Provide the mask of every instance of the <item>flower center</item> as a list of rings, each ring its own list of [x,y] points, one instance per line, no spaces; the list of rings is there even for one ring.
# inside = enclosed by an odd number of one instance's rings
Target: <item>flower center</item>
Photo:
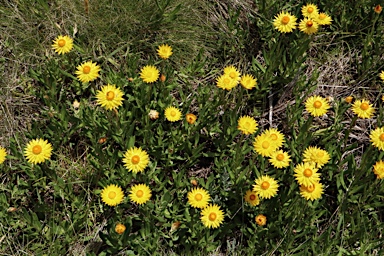
[[[276,134],[272,134],[271,133],[270,138],[275,141],[275,140],[279,139],[278,138]]]
[[[170,113],[171,116],[174,117],[176,116],[176,111],[172,110]]]
[[[110,92],[107,92],[106,97],[106,99],[110,101],[114,99],[115,95],[116,94],[112,91],[108,91]]]
[[[136,196],[140,198],[144,195],[144,192],[142,190],[138,190],[136,193]]]
[[[36,155],[41,153],[42,151],[42,147],[40,145],[36,145],[32,148],[32,152]]]
[[[210,213],[209,216],[209,220],[211,221],[215,221],[217,217],[216,213]]]
[[[320,14],[319,15],[319,19],[323,20],[324,19],[326,18],[326,15],[322,13]]]
[[[318,152],[317,152],[316,156],[320,158],[324,156],[324,152],[320,151]]]
[[[89,74],[91,70],[92,69],[88,66],[84,66],[83,69],[83,73],[85,74]]]
[[[201,201],[202,199],[202,195],[200,194],[196,194],[195,197],[196,202],[197,201]]]
[[[278,154],[276,157],[277,160],[282,161],[284,160],[284,154]]]
[[[66,42],[64,39],[61,39],[58,41],[58,45],[61,47],[65,46]]]
[[[308,169],[305,169],[303,173],[305,177],[311,177],[312,175],[312,170],[307,168]]]
[[[110,199],[114,199],[116,196],[116,192],[112,191],[108,193],[108,198]]]
[[[284,16],[281,21],[284,25],[287,25],[289,23],[290,19],[288,16]]]
[[[257,197],[253,194],[251,194],[249,198],[250,198],[251,201],[254,201],[256,198]]]
[[[265,140],[262,144],[262,146],[264,149],[268,149],[270,145],[270,143],[266,141]]]
[[[233,80],[236,76],[236,72],[232,71],[232,73],[231,71],[229,75]]]
[[[230,84],[230,79],[229,78],[225,78],[223,82],[225,82],[223,83],[227,85]]]
[[[131,159],[132,164],[138,164],[140,161],[140,157],[136,155],[134,155]]]
[[[313,184],[307,187],[306,188],[308,192],[313,192],[315,188],[315,185]]]
[[[312,7],[308,7],[307,11],[308,13],[312,13],[314,10]]]
[[[312,27],[313,26],[313,22],[309,20],[308,22],[307,20],[306,26],[308,27]]]
[[[245,128],[249,128],[250,127],[250,123],[249,122],[245,122],[244,125]]]
[[[362,111],[363,109],[364,111],[368,109],[369,108],[369,104],[365,103],[362,103],[360,107]]]
[[[314,107],[318,109],[319,108],[323,105],[322,104],[320,101],[315,101],[313,105]]]
[[[381,142],[382,140],[384,143],[384,133],[380,134],[379,138]]]
[[[269,182],[265,181],[263,183],[262,181],[261,188],[265,190],[269,188],[270,186]]]

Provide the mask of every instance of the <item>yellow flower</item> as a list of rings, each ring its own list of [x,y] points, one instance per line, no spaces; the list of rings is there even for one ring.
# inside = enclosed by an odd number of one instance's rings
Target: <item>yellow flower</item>
[[[304,162],[306,163],[299,164],[295,167],[294,171],[295,173],[294,175],[299,184],[299,185],[310,186],[310,185],[320,181],[320,173],[318,173],[318,170],[313,163],[312,163]]]
[[[160,45],[157,50],[158,55],[163,59],[167,59],[173,54],[172,49],[173,48],[166,44],[162,44],[164,45]]]
[[[34,139],[29,142],[24,150],[24,154],[29,162],[33,164],[36,164],[41,163],[48,159],[50,159],[51,156],[52,146],[47,140],[39,139]]]
[[[97,103],[106,109],[109,110],[117,109],[118,107],[122,105],[123,101],[123,92],[118,88],[114,85],[109,85],[109,84],[105,86],[103,86],[100,91],[99,89],[97,92],[96,99],[97,97]]]
[[[283,151],[283,150],[279,150],[272,153],[269,159],[269,162],[276,168],[283,168],[288,167],[291,160],[289,154]]]
[[[379,127],[372,131],[371,130],[370,137],[370,141],[372,142],[373,146],[377,147],[380,150],[384,150],[384,127],[379,128]]]
[[[255,219],[256,223],[260,226],[262,226],[266,225],[267,221],[267,220],[266,216],[265,216],[261,214],[260,214],[256,216]]]
[[[155,110],[150,110],[149,114],[148,114],[151,120],[155,120],[159,118],[159,112]]]
[[[64,54],[70,52],[73,47],[73,39],[68,36],[63,36],[59,35],[54,41],[53,39],[53,43],[52,48],[59,54]]]
[[[249,116],[243,116],[238,119],[238,130],[240,130],[243,134],[247,135],[255,133],[257,129],[258,125],[255,119]]]
[[[381,161],[376,162],[374,166],[373,172],[377,175],[377,179],[383,179],[384,177],[384,162],[380,160]]]
[[[148,166],[149,162],[149,157],[146,151],[145,151],[140,148],[134,147],[128,150],[127,150],[122,161],[123,161],[124,165],[128,170],[133,172],[136,173],[141,172]]]
[[[118,223],[115,227],[115,232],[119,234],[123,234],[126,229],[125,225],[124,225],[120,223]]]
[[[378,6],[375,6],[374,11],[378,14],[380,14],[382,11],[382,7],[380,5],[376,5]]]
[[[351,103],[353,100],[353,96],[348,96],[345,98],[345,102],[347,103]]]
[[[201,220],[203,223],[203,225],[209,228],[215,228],[219,227],[221,223],[223,223],[224,218],[224,214],[223,212],[218,205],[214,204],[213,205],[209,205],[201,211]]]
[[[109,185],[106,187],[101,191],[101,195],[102,201],[106,204],[110,206],[115,206],[119,204],[123,201],[124,197],[124,194],[122,190],[119,186],[112,184],[113,185]]]
[[[6,150],[4,150],[6,149],[0,146],[0,164],[1,164],[5,161],[7,154]]]
[[[381,71],[379,75],[380,78],[383,82],[384,80],[384,71]]]
[[[97,64],[92,62],[93,61],[89,61],[82,64],[77,67],[77,71],[74,73],[76,74],[78,79],[83,83],[92,81],[99,77],[99,73],[97,73],[101,70],[100,68]]]
[[[368,100],[366,100],[362,99],[364,100],[356,100],[352,106],[352,111],[360,118],[366,119],[372,117],[375,111],[374,107],[372,106]]]
[[[144,67],[143,67],[140,72],[140,76],[145,83],[152,83],[156,81],[159,77],[160,73],[158,69],[154,66],[148,65]]]
[[[329,156],[328,152],[315,146],[314,147],[310,146],[303,152],[304,160],[302,161],[316,164],[317,169],[318,168],[320,168],[324,165],[328,163],[330,159],[330,154]]]
[[[224,73],[225,75],[229,75],[230,78],[236,81],[236,85],[240,82],[241,78],[241,74],[240,73],[234,66],[228,66],[224,68]]]
[[[130,194],[129,196],[132,201],[138,204],[143,204],[147,202],[151,197],[151,191],[147,185],[143,184],[137,184],[139,185],[132,186],[131,189]]]
[[[186,121],[190,124],[194,124],[197,118],[197,116],[191,113],[187,113],[189,114],[186,114]]]
[[[327,113],[327,111],[330,107],[326,99],[319,96],[313,96],[309,98],[308,98],[305,104],[306,109],[312,116],[317,117],[321,116]]]
[[[332,21],[331,17],[329,16],[325,13],[320,13],[316,18],[315,16],[315,21],[320,25],[330,25]]]
[[[284,33],[292,32],[296,27],[297,23],[296,22],[297,18],[289,13],[290,12],[283,12],[283,11],[276,15],[274,20],[273,23],[274,26],[279,32]]]
[[[309,35],[316,33],[318,30],[318,26],[319,26],[317,22],[313,19],[309,18],[304,18],[304,19],[300,21],[299,26],[300,31],[301,31]]]
[[[301,185],[300,188],[300,192],[301,196],[305,198],[306,200],[310,200],[312,201],[318,199],[322,196],[323,192],[323,186],[321,183],[317,182],[316,182],[308,186]]]
[[[314,18],[318,16],[318,7],[316,5],[312,4],[308,4],[304,6],[303,6],[301,10],[302,11],[302,15],[305,17]]]
[[[188,194],[187,196],[189,204],[193,207],[202,209],[205,208],[210,200],[210,196],[208,192],[204,189],[200,188],[193,188]]]
[[[231,78],[228,74],[223,74],[225,75],[222,75],[218,78],[216,79],[217,83],[216,82],[217,87],[222,88],[220,89],[228,90],[228,91],[235,87],[238,83],[236,80]]]
[[[256,183],[253,187],[253,191],[255,191],[261,199],[268,199],[275,196],[277,193],[279,185],[278,184],[274,179],[267,175],[265,175],[261,177],[256,179],[255,182]]]
[[[275,128],[271,128],[265,131],[264,130],[264,134],[271,139],[275,147],[275,150],[281,147],[285,141],[284,135]]]
[[[259,205],[260,201],[258,196],[256,192],[249,190],[247,190],[245,195],[244,198],[246,202],[248,202],[251,206],[255,206]]]
[[[181,118],[181,113],[179,109],[175,107],[171,106],[165,109],[165,113],[164,113],[167,120],[171,122],[175,122],[180,120]]]
[[[246,74],[241,77],[240,83],[245,89],[250,90],[253,88],[255,88],[257,84],[257,79],[252,76],[253,75]]]
[[[265,157],[266,156],[271,156],[271,155],[277,148],[275,143],[274,142],[267,134],[264,133],[259,135],[255,138],[255,140],[253,144],[255,151],[259,154]]]

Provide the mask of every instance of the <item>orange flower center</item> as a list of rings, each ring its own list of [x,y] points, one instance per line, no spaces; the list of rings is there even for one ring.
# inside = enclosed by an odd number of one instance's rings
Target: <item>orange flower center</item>
[[[308,169],[305,169],[303,173],[305,175],[303,176],[310,177],[312,176],[312,170],[307,168]]]
[[[249,198],[252,202],[253,201],[256,199],[256,196],[253,194],[251,194]]]
[[[36,145],[32,148],[32,152],[37,155],[38,153],[39,155],[42,151],[42,147],[40,145]]]
[[[278,138],[279,137],[275,134],[271,134],[270,137],[272,140],[277,140]]]
[[[313,184],[307,187],[306,188],[308,192],[313,192],[315,189],[315,185]]]
[[[176,111],[172,110],[170,113],[171,116],[174,117],[176,116]]]
[[[83,73],[85,74],[89,74],[91,70],[92,69],[88,66],[84,66],[83,69]]]
[[[270,143],[266,141],[265,140],[262,144],[262,146],[264,149],[268,149],[270,145]]]
[[[384,133],[380,134],[379,138],[381,142],[382,140],[384,143]]]
[[[276,157],[277,160],[282,161],[284,160],[284,154],[278,154]]]
[[[324,18],[325,20],[326,16],[324,13],[320,13],[322,14],[319,14],[319,19],[323,20]]]
[[[313,22],[309,20],[308,22],[307,20],[306,26],[308,27],[312,27],[313,26]]]
[[[312,13],[314,11],[313,7],[308,7],[307,11],[308,13]]]
[[[112,191],[111,190],[108,194],[108,198],[110,199],[114,199],[116,196],[116,192]]]
[[[250,123],[249,122],[245,122],[244,125],[245,128],[249,128],[250,127]]]
[[[315,101],[313,105],[314,107],[318,109],[319,108],[323,105],[322,104],[320,101]]]
[[[369,108],[369,104],[364,102],[365,103],[362,103],[360,107],[362,111],[363,109],[364,111],[368,109]]]
[[[284,25],[287,25],[289,23],[290,19],[288,16],[284,16],[281,21]]]
[[[324,152],[320,151],[318,152],[317,152],[316,156],[320,158],[324,156]]]
[[[140,161],[140,157],[136,155],[134,155],[131,159],[132,164],[138,164]]]
[[[106,99],[110,101],[114,99],[115,97],[115,93],[113,91],[109,91],[108,93],[107,91],[106,98]]]
[[[201,201],[202,199],[202,195],[200,194],[196,194],[195,197],[196,202],[197,201]]]
[[[270,186],[269,182],[265,181],[263,183],[262,181],[261,188],[265,190],[269,188]]]
[[[225,78],[223,81],[225,85],[226,83],[226,85],[230,84],[231,80],[229,78]]]
[[[66,42],[64,39],[61,39],[58,41],[58,45],[61,47],[65,46]]]
[[[231,71],[229,75],[233,80],[236,76],[236,72],[232,71],[232,73]]]
[[[142,190],[138,190],[136,193],[136,196],[140,198],[144,195],[144,192]]]
[[[210,213],[209,216],[209,220],[211,221],[215,221],[217,217],[217,214],[215,213]]]

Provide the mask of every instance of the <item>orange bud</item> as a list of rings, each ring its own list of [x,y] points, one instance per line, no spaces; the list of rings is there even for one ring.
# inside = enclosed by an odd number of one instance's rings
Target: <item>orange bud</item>
[[[179,221],[177,221],[173,223],[171,227],[171,232],[177,230],[181,224],[181,222]]]
[[[161,82],[164,82],[166,80],[166,76],[163,74],[161,74],[160,79]]]
[[[374,11],[378,14],[380,14],[382,11],[382,7],[379,5],[377,5],[374,9]]]
[[[349,96],[345,98],[345,102],[347,103],[351,103],[353,101],[353,97],[351,96]]]
[[[124,232],[126,229],[125,225],[124,225],[120,223],[118,223],[115,228],[116,233],[120,234],[124,233]]]
[[[197,186],[198,185],[198,181],[194,179],[192,181],[191,179],[191,183],[193,186]]]
[[[193,113],[189,113],[186,115],[186,119],[189,124],[194,124],[197,118],[196,115],[192,114]]]
[[[103,144],[105,141],[106,143],[107,137],[103,137],[99,139],[98,142],[99,144]]]
[[[261,214],[259,214],[259,215],[255,217],[255,219],[256,223],[260,226],[262,226],[266,225],[267,221],[267,220],[266,216],[265,216]]]

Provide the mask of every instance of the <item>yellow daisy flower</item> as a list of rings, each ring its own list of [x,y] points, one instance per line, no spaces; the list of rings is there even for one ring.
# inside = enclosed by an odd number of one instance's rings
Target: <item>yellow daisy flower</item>
[[[380,78],[383,82],[384,80],[384,71],[381,71],[379,75]]]
[[[222,225],[224,218],[224,212],[219,208],[221,207],[215,204],[210,204],[201,211],[201,220],[204,226],[208,227],[209,228],[216,228],[220,226],[221,223]]]
[[[123,234],[126,229],[126,226],[123,224],[119,223],[117,224],[116,224],[115,228],[115,232],[119,234]]]
[[[323,193],[323,186],[321,183],[317,182],[316,182],[308,186],[301,185],[300,188],[300,192],[301,196],[305,198],[306,200],[310,200],[312,201],[321,198],[321,197]]]
[[[228,90],[228,91],[235,87],[238,83],[236,80],[231,78],[228,74],[223,74],[225,75],[222,75],[216,79],[217,84],[216,82],[217,87],[222,88],[220,89]]]
[[[143,204],[147,202],[151,197],[151,191],[149,187],[147,185],[143,184],[139,184],[131,187],[130,195],[129,196],[132,201],[138,204]]]
[[[241,79],[241,75],[239,71],[233,66],[228,66],[224,68],[224,73],[225,75],[229,75],[231,79],[235,80],[236,82],[236,86],[239,83]]]
[[[256,192],[249,190],[247,190],[245,195],[244,197],[245,201],[251,205],[251,206],[255,206],[259,205],[260,201],[258,196]]]
[[[256,220],[257,225],[262,226],[266,225],[267,221],[267,220],[266,216],[265,216],[261,214],[257,215],[255,218],[255,222]]]
[[[375,111],[375,108],[371,105],[369,101],[364,99],[362,100],[356,100],[352,106],[352,111],[360,118],[367,119],[372,117]]]
[[[110,206],[115,206],[119,204],[123,201],[124,197],[124,194],[122,190],[119,186],[112,184],[113,185],[109,185],[106,187],[101,191],[101,195],[102,201],[106,204]]]
[[[309,35],[316,33],[318,30],[318,23],[314,20],[310,18],[304,18],[304,19],[300,21],[299,26],[300,31],[301,31]]]
[[[276,168],[284,168],[289,166],[291,160],[290,157],[287,152],[285,152],[282,150],[278,150],[274,152],[270,155],[269,162]]]
[[[7,154],[6,149],[0,146],[0,164],[1,164],[5,161]]]
[[[304,160],[302,161],[316,164],[317,169],[318,168],[322,168],[321,167],[329,162],[330,158],[330,156],[327,151],[326,151],[315,146],[310,146],[303,152]]]
[[[59,54],[63,54],[67,53],[72,50],[73,46],[73,39],[68,36],[61,36],[61,35],[57,37],[57,38],[53,40],[52,49],[53,49]]]
[[[271,128],[265,131],[264,130],[264,134],[271,139],[275,147],[275,149],[277,149],[281,147],[285,141],[284,135],[279,131],[275,128]]]
[[[175,122],[180,120],[182,115],[180,110],[177,108],[172,106],[165,108],[165,112],[164,114],[167,120],[171,122]]]
[[[246,74],[241,77],[240,82],[241,86],[248,90],[250,90],[256,87],[257,83],[257,79],[252,76],[253,75]]]
[[[285,12],[281,11],[277,16],[276,14],[273,24],[275,28],[276,29],[280,32],[283,33],[287,33],[291,32],[295,29],[297,24],[296,22],[297,18],[289,13],[290,12]]]
[[[377,179],[383,179],[384,177],[384,162],[380,160],[381,161],[376,162],[374,166],[372,167],[374,167],[373,172],[377,175]]]
[[[309,3],[311,4],[308,4],[302,7],[301,12],[302,10],[302,14],[304,17],[313,18],[314,18],[318,16],[318,7],[316,5]]]
[[[295,169],[294,170],[296,179],[299,184],[300,185],[309,186],[314,183],[320,181],[320,173],[318,173],[318,170],[313,163],[310,163],[306,162],[301,164],[296,165]]]
[[[249,116],[243,116],[238,119],[238,130],[240,130],[243,134],[247,135],[255,133],[257,129],[258,125],[255,119]]]
[[[91,61],[89,61],[82,64],[77,67],[77,71],[74,73],[76,74],[78,79],[83,83],[92,81],[99,77],[99,71],[101,70],[99,66]]]
[[[379,128],[379,127],[374,130],[371,131],[370,136],[370,141],[372,142],[373,146],[377,147],[380,150],[384,150],[384,127]]]
[[[29,142],[24,150],[24,154],[29,162],[33,164],[38,164],[43,162],[51,157],[52,146],[47,140],[39,139],[34,139]]]
[[[202,209],[205,208],[210,200],[210,196],[208,192],[204,189],[200,188],[193,188],[188,194],[187,196],[189,204],[193,207]]]
[[[162,44],[164,45],[160,45],[157,50],[158,55],[163,59],[167,59],[173,54],[172,49],[173,48],[166,44]]]
[[[109,110],[117,109],[118,107],[122,105],[123,101],[123,92],[118,88],[114,85],[109,85],[109,84],[105,86],[103,86],[100,91],[99,89],[97,92],[96,99],[97,97],[97,103],[106,109]]]
[[[312,116],[317,117],[321,116],[327,113],[327,111],[330,107],[327,100],[326,99],[319,96],[313,96],[309,98],[308,98],[306,102],[305,103],[305,107],[306,109]]]
[[[197,119],[197,116],[191,113],[187,113],[189,114],[186,114],[186,121],[190,124],[194,124]]]
[[[128,170],[133,172],[136,173],[141,172],[148,166],[149,162],[149,157],[146,151],[145,151],[140,148],[134,147],[132,148],[127,150],[122,161],[123,161],[124,165]]]
[[[256,183],[253,187],[253,191],[255,191],[261,199],[268,199],[275,196],[277,193],[279,185],[278,184],[276,180],[267,175],[265,175],[261,177],[256,179],[255,182]]]
[[[332,21],[331,17],[329,16],[325,13],[320,13],[315,19],[316,22],[320,25],[330,25]]]
[[[151,65],[146,65],[148,66],[143,67],[140,72],[140,76],[145,83],[152,83],[158,80],[159,76],[160,76],[160,72],[159,71],[156,67]]]
[[[277,148],[276,144],[274,142],[267,134],[264,133],[259,135],[255,138],[255,140],[253,144],[255,151],[259,154],[265,157],[269,157]]]

